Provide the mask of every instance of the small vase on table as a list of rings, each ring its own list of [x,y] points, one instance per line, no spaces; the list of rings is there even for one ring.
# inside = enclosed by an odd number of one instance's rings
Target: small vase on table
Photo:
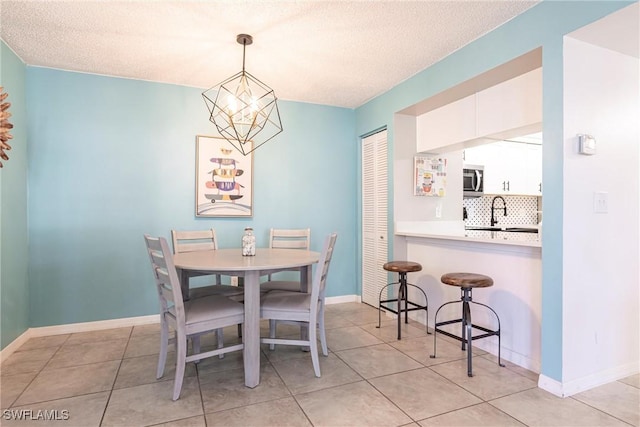
[[[256,250],[256,244],[255,237],[253,233],[253,230],[250,226],[244,229],[244,234],[242,238],[242,256],[255,256]]]

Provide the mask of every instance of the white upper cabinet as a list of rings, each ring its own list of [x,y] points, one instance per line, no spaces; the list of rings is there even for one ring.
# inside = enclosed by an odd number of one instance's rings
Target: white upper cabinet
[[[527,194],[527,168],[526,147],[522,144],[506,142],[493,143],[494,155],[489,162],[485,164],[485,193],[494,194]]]
[[[526,147],[527,185],[525,194],[536,195],[542,195],[542,145],[531,145],[527,144]]]
[[[477,130],[478,136],[500,135],[504,138],[512,137],[514,131],[542,122],[542,69],[537,69],[477,93]]]
[[[417,117],[416,124],[417,152],[443,152],[461,149],[473,144],[473,140],[486,139],[502,140],[517,136],[532,133],[540,130],[542,121],[542,69],[540,68],[511,79],[467,97],[430,111]]]
[[[419,117],[418,116],[417,137],[417,152],[426,152],[439,147],[451,145],[464,141],[470,140],[476,138],[476,125],[475,121],[476,113],[476,101],[475,94],[431,111]]]
[[[494,155],[494,149],[495,144],[491,143],[492,144],[487,144],[465,149],[463,152],[463,163],[471,165],[484,165],[489,162]]]

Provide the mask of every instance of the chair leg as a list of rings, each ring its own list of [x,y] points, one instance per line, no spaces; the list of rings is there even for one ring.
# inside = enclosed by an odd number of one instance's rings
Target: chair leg
[[[177,400],[180,396],[184,376],[186,361],[186,348],[187,342],[186,337],[182,334],[178,334],[176,342],[177,351],[176,358],[176,370],[174,382],[173,397],[173,401]]]
[[[161,328],[160,339],[161,341],[160,346],[160,350],[157,369],[157,374],[156,378],[159,379],[163,377],[167,356],[169,336],[168,326],[163,314],[160,315],[162,316],[161,323]]]
[[[400,274],[401,280],[401,285],[403,289],[403,296],[404,304],[405,312],[404,310],[405,318],[405,323],[408,323],[408,296],[407,275],[406,273],[402,273]]]
[[[217,341],[217,345],[218,349],[222,349],[224,346],[224,335],[223,330],[224,329],[220,328],[216,330]],[[224,358],[224,354],[220,354],[218,359],[222,359]]]
[[[318,350],[317,343],[316,328],[311,326],[311,322],[309,325],[309,339],[310,349],[314,371],[316,377],[321,377],[321,373],[320,371]]]
[[[381,326],[381,320],[382,302],[381,304],[382,296],[382,292],[386,289],[388,285],[386,286],[385,286],[381,289],[379,294],[378,309],[378,326],[375,328],[380,328]]]
[[[271,338],[275,338],[276,336],[276,329],[277,325],[276,320],[270,318],[269,323],[269,337]],[[269,344],[269,349],[273,351],[275,348],[275,344]]]
[[[467,351],[467,366],[468,376],[471,377],[473,376],[472,371],[472,323],[469,304],[466,300],[463,303],[463,331],[467,330],[466,331]],[[463,345],[464,343],[464,336],[463,338]]]
[[[430,358],[436,358],[436,347],[437,331],[438,333],[437,326],[437,316],[441,307],[436,311],[434,318],[434,330],[433,334],[434,338],[433,350],[433,354],[430,355]]]
[[[308,323],[304,322],[300,324],[300,332],[301,340],[308,341],[310,340],[310,329],[315,329],[315,325],[314,328],[310,328]],[[305,352],[311,351],[310,350],[310,346],[304,346],[300,349]]]
[[[324,356],[328,356],[328,350],[327,346],[325,329],[324,320],[324,307],[321,307],[321,309],[319,315],[319,319],[318,323],[319,327],[320,339],[322,350],[323,357]]]
[[[416,289],[416,291],[421,293],[423,295],[424,299],[425,302],[423,307],[421,308],[425,310],[425,315],[426,331],[428,335],[432,333],[430,332],[429,331],[429,325],[428,298],[426,294],[423,289],[418,286],[415,285],[410,283],[407,283],[407,296],[409,287],[410,286]]]
[[[193,354],[197,354],[200,353],[201,346],[200,345],[200,335],[195,335],[191,337]]]
[[[432,355],[430,355],[430,358],[436,358],[436,341],[438,333],[438,332],[443,333],[445,333],[443,331],[439,330],[438,329],[439,323],[438,325],[437,318],[440,310],[444,307],[451,304],[459,303],[461,301],[451,301],[443,304],[437,309],[434,318],[434,350]]]
[[[403,290],[404,290],[402,280],[401,281],[399,287],[397,301],[397,339],[400,340],[401,338],[401,334],[402,312]]]
[[[498,329],[492,332],[495,336],[496,334],[498,338],[498,364],[501,368],[506,366],[501,362],[501,332],[500,320],[498,314],[489,306],[485,304],[476,302],[470,300],[470,304],[471,303],[485,307],[493,313],[496,319],[498,325]]]
[[[381,321],[382,303],[382,296],[389,286],[393,286],[393,285],[397,284],[397,282],[393,282],[383,286],[379,293],[378,312],[378,326],[375,327],[380,329],[381,325]]]

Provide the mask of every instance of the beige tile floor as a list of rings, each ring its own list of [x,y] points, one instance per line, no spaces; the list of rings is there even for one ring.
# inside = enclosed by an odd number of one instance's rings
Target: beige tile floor
[[[404,326],[402,341],[396,340],[396,322],[383,317],[383,328],[377,330],[377,312],[365,304],[347,303],[327,306],[327,336],[330,352],[328,357],[321,357],[322,378],[314,376],[309,354],[296,347],[279,346],[272,352],[264,345],[261,361],[261,384],[253,390],[244,386],[241,352],[227,354],[224,359],[210,358],[188,367],[180,400],[171,401],[175,355],[170,354],[165,376],[160,380],[155,379],[158,345],[158,325],[36,338],[32,338],[2,364],[0,380],[1,425],[66,426],[359,426],[640,426],[640,376],[636,375],[563,399],[537,388],[537,375],[507,362],[505,368],[498,367],[494,356],[478,350],[474,358],[474,378],[467,377],[465,355],[454,341],[438,336],[438,358],[430,359],[434,338],[425,334],[424,326],[414,323]],[[40,409],[70,419],[51,422],[10,420],[9,410],[30,410],[34,419]],[[236,328],[226,328],[225,341],[237,341]],[[294,327],[283,325],[284,333],[296,334]],[[214,336],[204,340],[203,345],[213,345]]]

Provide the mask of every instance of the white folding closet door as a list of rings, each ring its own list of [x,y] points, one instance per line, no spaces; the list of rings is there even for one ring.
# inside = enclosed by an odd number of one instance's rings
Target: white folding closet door
[[[387,131],[385,130],[369,136],[362,140],[362,275],[362,302],[378,307],[379,292],[387,283],[387,273],[382,267],[387,260],[387,208],[388,189],[387,144]]]

